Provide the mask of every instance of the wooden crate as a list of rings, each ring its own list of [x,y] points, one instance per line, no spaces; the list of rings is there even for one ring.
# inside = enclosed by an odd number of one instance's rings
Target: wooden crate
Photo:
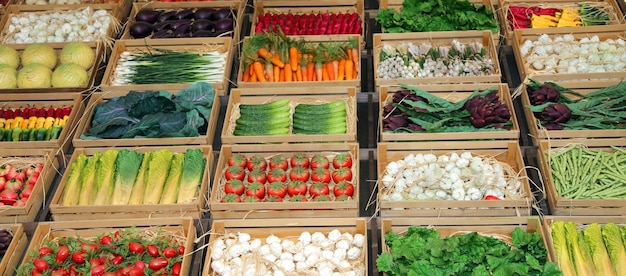
[[[74,147],[92,147],[115,146],[146,146],[169,145],[212,145],[218,118],[220,106],[219,95],[215,94],[206,133],[202,133],[196,137],[172,137],[150,138],[141,138],[141,137],[125,139],[82,139],[81,135],[85,133],[90,129],[95,110],[97,104],[100,104],[113,98],[127,95],[129,90],[124,91],[98,92],[92,95],[87,105],[83,116],[78,123],[78,127],[72,141]],[[171,86],[173,89],[168,91],[174,95],[190,85]]]
[[[3,275],[10,276],[15,275],[15,270],[21,259],[28,244],[27,236],[24,232],[24,228],[22,224],[0,224],[0,229],[5,229],[9,230],[13,234],[13,238],[11,242],[7,248],[5,253],[0,263],[0,273]]]
[[[268,12],[275,14],[286,14],[290,13],[294,14],[327,13],[358,13],[360,16],[362,31],[361,35],[365,35],[365,13],[363,0],[332,0],[312,1],[308,0],[304,1],[289,1],[281,0],[277,1],[273,0],[258,0],[254,2],[254,12],[251,20],[252,23],[250,31],[250,35],[254,35],[256,26],[258,22],[258,16]]]
[[[397,10],[401,12],[404,0],[379,0],[379,9],[383,9],[392,8]],[[497,14],[497,10],[493,7],[498,4],[498,0],[470,0],[468,1],[476,5],[483,5],[494,12],[494,20],[498,21]],[[491,32],[495,45],[499,45],[501,38],[501,30],[495,33]],[[385,33],[384,28],[381,27],[382,33]],[[420,32],[415,32],[411,34],[417,34]],[[454,37],[454,35],[450,35],[450,37]]]
[[[209,202],[212,218],[216,219],[257,218],[286,218],[335,217],[359,217],[359,198],[358,193],[360,186],[358,182],[359,168],[359,154],[358,143],[342,143],[340,144],[306,144],[278,145],[223,145],[217,164]],[[339,152],[349,152],[352,156],[353,183],[355,187],[355,194],[352,199],[347,201],[315,202],[311,201],[307,202],[264,202],[254,203],[240,202],[226,203],[220,202],[224,195],[224,187],[226,180],[223,176],[223,172],[228,167],[227,160],[235,153],[239,153],[245,156],[261,155],[267,158],[280,154],[288,158],[298,153],[303,153],[309,158],[316,154],[324,154],[333,155]]]
[[[580,226],[585,226],[593,223],[597,223],[603,225],[607,223],[614,223],[620,225],[626,224],[626,216],[576,216],[564,215],[562,216],[544,216],[542,219],[542,226],[543,234],[545,238],[546,246],[549,256],[552,261],[557,262],[556,251],[554,247],[554,242],[552,237],[551,224],[557,221],[573,222]]]
[[[0,207],[0,223],[34,222],[37,215],[44,205],[44,200],[46,196],[50,192],[50,187],[57,173],[60,169],[60,165],[55,153],[50,149],[10,149],[2,148],[0,151],[0,156],[7,157],[17,157],[40,158],[43,168],[30,196],[24,206],[4,206]]]
[[[532,138],[535,145],[537,145],[543,140],[550,140],[580,138],[592,138],[596,139],[603,138],[615,138],[626,137],[626,129],[588,130],[548,130],[544,128],[540,128],[539,122],[530,109],[531,104],[527,90],[527,84],[522,83],[520,89],[524,92],[520,93],[522,104],[524,107],[524,113],[526,121],[528,124],[530,133],[527,134]],[[585,95],[591,92],[613,85],[619,84],[622,80],[603,81],[599,80],[585,81],[587,82],[577,81],[554,82],[559,85]],[[564,96],[574,99],[572,95],[562,94]]]
[[[505,38],[505,43],[508,45],[512,45],[512,40],[514,40],[514,31],[510,24],[507,17],[509,13],[507,9],[511,6],[525,6],[529,7],[534,6],[542,7],[559,8],[566,6],[570,6],[582,3],[584,2],[568,0],[554,0],[550,1],[540,0],[499,0],[499,5],[498,14],[502,22],[503,34]],[[610,25],[623,24],[624,22],[624,16],[619,6],[615,0],[593,0],[591,1],[583,1],[589,3],[595,3],[607,7],[607,11],[611,17]],[[586,27],[568,27],[568,30],[579,30],[583,31]],[[543,28],[543,32],[551,32],[552,28],[549,29]],[[523,31],[530,29],[522,29]]]
[[[386,218],[382,219],[380,232],[381,238],[381,252],[390,252],[390,248],[386,244],[385,234],[392,232],[397,234],[401,233],[405,233],[410,226],[422,227],[435,229],[439,233],[441,237],[447,237],[460,232],[474,231],[486,235],[493,235],[497,237],[511,237],[511,233],[518,227],[527,232],[531,233],[540,232],[544,246],[548,247],[548,239],[542,230],[540,218],[532,216],[530,217],[482,217],[460,218]],[[548,254],[548,261],[552,261],[550,254]]]
[[[502,77],[498,56],[498,52],[493,41],[490,37],[490,31],[457,31],[453,32],[431,32],[415,33],[373,34],[373,52],[375,89],[377,89],[381,86],[389,86],[401,84],[408,84],[412,85],[421,84],[436,84],[473,83],[501,83]],[[385,79],[378,76],[377,70],[380,65],[380,55],[384,45],[398,46],[404,43],[412,43],[419,46],[423,43],[429,43],[439,45],[445,45],[449,46],[455,39],[462,43],[481,42],[487,50],[489,57],[493,60],[494,72],[488,75],[480,76],[429,77],[424,77],[389,79]]]
[[[9,35],[14,35],[8,31],[9,21],[13,17],[17,15],[28,14],[32,13],[37,16],[42,13],[54,11],[65,12],[71,12],[89,7],[93,10],[106,10],[116,20],[121,21],[121,17],[126,16],[121,14],[120,5],[116,4],[75,4],[53,5],[22,5],[14,4],[5,8],[5,14],[0,22],[0,27],[2,27],[2,31],[0,33],[0,40],[3,43],[7,43],[7,39],[10,39]],[[118,33],[121,29],[121,23],[112,21],[108,31],[107,29],[107,37],[111,39],[116,38]]]
[[[161,10],[193,9],[196,8],[230,8],[235,13],[233,19],[235,23],[232,34],[228,37],[232,38],[231,46],[235,50],[234,46],[238,44],[239,39],[243,23],[245,4],[240,1],[233,1],[229,0],[225,1],[212,1],[208,2],[202,1],[174,2],[161,2],[157,1],[145,2],[133,2],[126,26],[121,36],[121,39],[133,39],[130,34],[130,25],[134,23],[137,12],[142,9]],[[153,40],[150,38],[146,38],[146,40]]]
[[[72,110],[66,123],[59,135],[58,139],[46,141],[18,141],[20,142],[4,141],[0,142],[1,147],[14,149],[23,148],[29,149],[46,148],[55,150],[59,149],[63,152],[68,152],[71,145],[71,138],[76,130],[76,126],[83,113],[86,106],[80,93],[56,93],[38,94],[24,93],[22,94],[0,94],[0,107],[6,109],[13,109],[23,107],[54,107],[71,106]]]
[[[592,215],[596,216],[603,215],[622,215],[626,214],[626,199],[573,199],[561,197],[557,192],[552,177],[547,157],[545,155],[549,151],[570,146],[577,144],[583,145],[589,149],[613,152],[610,146],[614,146],[623,148],[626,147],[626,142],[623,138],[607,139],[583,139],[569,139],[542,141],[538,144],[538,149],[537,158],[546,195],[552,215],[557,215],[561,216],[570,215]]]
[[[62,198],[67,180],[69,176],[69,170],[66,170],[50,203],[50,211],[54,221],[94,220],[123,218],[134,219],[151,218],[174,217],[190,217],[198,219],[203,218],[203,213],[206,208],[206,195],[209,188],[211,172],[213,167],[213,156],[212,149],[207,146],[202,147],[198,146],[178,146],[176,147],[166,147],[176,153],[184,153],[186,149],[201,149],[207,161],[205,167],[203,176],[200,188],[198,192],[198,196],[192,203],[178,204],[153,204],[131,205],[102,205],[64,206],[62,203]],[[91,156],[96,152],[103,152],[112,148],[77,148],[74,151],[68,164],[72,164],[81,153]],[[134,150],[140,153],[162,149],[161,147],[143,147],[127,147],[125,149]],[[122,147],[113,149],[124,149]]]
[[[21,265],[31,261],[34,257],[29,255],[28,252],[36,252],[45,242],[63,237],[74,236],[79,236],[82,238],[91,238],[121,230],[133,228],[139,231],[149,231],[154,232],[158,229],[165,231],[171,232],[177,236],[185,239],[185,247],[184,256],[181,265],[181,271],[180,275],[189,275],[192,263],[192,254],[194,251],[194,241],[196,238],[196,231],[193,219],[187,217],[177,218],[110,219],[103,219],[86,221],[58,222],[39,222],[30,240],[27,253],[22,260]]]
[[[416,87],[434,94],[443,98],[455,101],[461,100],[469,96],[474,91],[478,89],[482,91],[491,87],[496,87],[501,101],[509,107],[511,115],[512,129],[504,131],[461,132],[419,133],[395,133],[383,131],[382,119],[384,118],[383,113],[383,107],[392,101],[393,94],[400,88],[396,86],[395,87],[381,86],[379,92],[379,121],[380,141],[421,141],[430,140],[434,141],[449,140],[466,140],[489,139],[502,139],[515,140],[519,139],[520,131],[515,112],[514,107],[507,84],[454,84],[450,85],[416,85]]]
[[[356,141],[356,89],[353,87],[306,87],[294,88],[296,87],[279,90],[275,89],[233,89],[230,94],[229,103],[226,112],[224,125],[221,135],[221,141],[225,144],[277,143],[314,142],[331,142],[335,141],[346,142],[352,142]],[[278,99],[290,99],[290,105],[294,106],[298,103],[325,103],[340,100],[345,100],[347,105],[346,110],[347,129],[346,134],[295,134],[263,136],[234,136],[235,120],[240,116],[239,111],[239,104],[257,104],[274,101]],[[306,93],[309,91],[317,91],[314,93]]]
[[[356,87],[358,92],[360,90],[362,74],[364,74],[361,69],[361,62],[356,66],[357,74],[353,80],[316,81],[288,82],[243,82],[242,79],[244,69],[243,60],[240,60],[237,76],[237,88],[274,88],[272,89],[297,87],[298,89],[303,88],[338,87]],[[306,36],[290,36],[293,38],[298,39],[303,38],[308,43],[335,42],[346,42],[350,39],[354,39],[358,41],[358,50],[360,54],[363,49],[363,36],[357,35],[316,35],[308,35]],[[248,37],[243,39],[243,46],[248,39]]]
[[[377,206],[381,217],[401,217],[418,216],[422,217],[479,216],[526,216],[531,215],[534,201],[520,148],[517,141],[453,141],[449,142],[378,143],[378,178],[380,182],[388,164],[393,161],[399,161],[409,154],[431,153],[437,156],[454,152],[460,153],[464,151],[470,152],[473,156],[492,157],[499,161],[510,165],[513,171],[518,173],[521,183],[521,189],[524,193],[523,197],[519,199],[489,200],[428,200],[398,201],[382,200],[381,182],[379,186]]]
[[[527,57],[522,55],[521,51],[521,47],[526,40],[536,41],[538,37],[545,33],[549,34],[549,37],[553,38],[559,35],[571,34],[575,40],[579,40],[583,38],[589,38],[597,34],[600,41],[604,41],[608,39],[615,39],[626,37],[626,23],[619,25],[595,26],[586,27],[582,29],[558,28],[554,28],[548,29],[549,33],[544,29],[515,30],[512,47],[521,79],[532,78],[538,81],[576,80],[581,81],[585,81],[597,79],[623,79],[625,74],[624,71],[598,72],[592,73],[578,73],[556,74],[550,74],[540,71],[532,69],[527,61]]]
[[[105,59],[105,45],[100,42],[84,42],[91,47],[95,54],[94,63],[91,68],[87,69],[88,79],[86,85],[78,87],[59,87],[37,88],[22,88],[0,89],[0,94],[5,93],[49,93],[76,92],[89,92],[94,90],[93,87],[95,84],[97,76],[106,67],[102,64]],[[16,50],[20,56],[29,44],[5,44],[8,46]],[[52,47],[56,52],[59,55],[64,46],[68,44],[67,41],[63,43],[45,43]],[[17,68],[18,72],[22,68],[22,64]],[[37,97],[44,97],[46,96],[40,95]]]
[[[216,95],[221,96],[226,95],[228,91],[229,80],[234,53],[232,47],[233,39],[225,37],[223,38],[196,38],[147,40],[139,39],[117,40],[114,47],[109,61],[105,70],[100,88],[104,92],[138,90],[167,90],[179,88],[182,83],[170,84],[147,84],[125,85],[114,85],[113,79],[121,54],[126,51],[146,51],[152,48],[164,49],[178,51],[191,51],[196,52],[217,50],[218,51],[227,53],[226,60],[226,64],[224,68],[224,76],[222,81],[212,83],[215,91]]]
[[[211,246],[217,238],[227,234],[235,234],[239,232],[250,234],[252,239],[259,238],[264,242],[266,237],[270,235],[274,235],[282,239],[289,239],[296,242],[301,233],[307,231],[311,233],[320,232],[325,235],[336,229],[342,232],[347,232],[353,235],[360,234],[364,236],[364,240],[368,241],[366,218],[303,218],[301,219],[274,219],[252,220],[214,220],[212,224],[210,237],[202,271],[202,276],[216,275],[210,265],[211,261]],[[362,264],[363,275],[367,274],[368,268],[368,247],[366,243],[361,250],[361,256],[359,260]]]
[[[88,5],[110,4],[118,6],[119,18],[120,20],[124,21],[126,16],[130,11],[132,6],[133,0],[81,0],[81,4]],[[36,4],[32,5],[30,4],[26,4],[27,0],[15,0],[15,5],[19,5],[39,6],[43,4]],[[67,4],[46,4],[46,6],[51,6],[53,5],[60,6],[69,5]]]

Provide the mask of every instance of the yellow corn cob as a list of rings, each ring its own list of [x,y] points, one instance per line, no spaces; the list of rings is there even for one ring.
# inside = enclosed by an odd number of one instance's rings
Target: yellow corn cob
[[[53,117],[47,117],[44,122],[43,127],[47,129],[52,127],[54,123],[55,118]]]
[[[13,124],[14,119],[7,119],[5,123],[5,124],[4,128],[6,129],[10,129],[13,127],[11,127]]]
[[[35,127],[38,117],[34,116],[31,116],[28,121],[27,129],[31,129],[35,128]]]
[[[44,117],[37,117],[37,122],[36,120],[35,128],[38,129],[43,128],[44,124],[46,120],[46,118]]]

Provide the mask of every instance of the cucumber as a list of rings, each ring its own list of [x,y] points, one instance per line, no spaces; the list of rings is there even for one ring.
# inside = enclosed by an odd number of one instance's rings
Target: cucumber
[[[345,134],[347,131],[346,125],[337,125],[324,129],[325,130],[309,129],[305,129],[297,127],[294,126],[293,131],[294,134]]]
[[[317,114],[310,114],[299,112],[294,112],[293,117],[295,121],[295,119],[312,120],[323,120],[331,118],[336,118],[338,117],[346,119],[346,113],[345,109],[340,111],[332,112],[333,113]]]
[[[249,129],[235,129],[234,134],[236,136],[266,136],[281,135],[285,135],[289,134],[289,127],[285,127],[283,128],[277,128],[261,131],[256,131]]]
[[[289,105],[283,105],[285,106],[281,106],[275,107],[271,109],[240,109],[240,115],[243,116],[262,117],[260,116],[269,117],[276,117],[289,116],[291,108]]]
[[[280,99],[282,100],[277,100],[275,101],[262,104],[240,104],[239,106],[240,110],[254,110],[258,111],[267,110],[271,110],[280,107],[284,106],[288,106],[288,105],[290,101],[289,99]]]
[[[322,131],[326,129],[333,128],[341,126],[341,127],[346,128],[347,125],[346,122],[337,122],[330,124],[326,124],[324,123],[320,124],[316,124],[308,122],[294,122],[292,127],[304,130],[311,130]]]
[[[242,126],[273,126],[278,125],[285,126],[283,125],[289,126],[290,122],[290,117],[288,116],[286,117],[272,118],[268,120],[255,120],[252,118],[248,119],[246,118],[240,118],[236,120],[236,122],[237,126],[241,125]]]
[[[320,119],[316,120],[310,119],[302,119],[294,118],[293,123],[295,125],[299,125],[297,124],[304,125],[325,126],[333,125],[341,123],[346,124],[346,117],[330,117],[332,118]]]
[[[346,102],[343,100],[336,101],[323,104],[298,104],[295,108],[295,112],[300,112],[310,114],[322,114],[335,112],[343,110],[346,110]]]

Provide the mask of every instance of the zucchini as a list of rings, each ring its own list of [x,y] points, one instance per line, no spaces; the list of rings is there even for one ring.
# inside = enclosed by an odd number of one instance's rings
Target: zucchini
[[[298,104],[295,108],[295,112],[300,112],[308,114],[322,114],[331,113],[343,110],[346,110],[346,101],[342,100],[332,102],[323,104]]]
[[[282,100],[277,100],[275,101],[262,104],[240,104],[239,106],[240,110],[250,110],[254,111],[271,110],[279,107],[288,106],[288,105],[290,101],[289,99],[280,99]]]
[[[252,116],[256,118],[261,116],[266,117],[274,117],[289,116],[290,114],[291,107],[288,105],[283,105],[285,106],[281,106],[275,107],[271,109],[240,109],[240,115],[243,116]]]
[[[236,136],[262,136],[281,135],[285,135],[289,134],[289,127],[285,127],[283,128],[279,128],[269,129],[261,131],[256,131],[249,129],[235,129],[234,134]]]

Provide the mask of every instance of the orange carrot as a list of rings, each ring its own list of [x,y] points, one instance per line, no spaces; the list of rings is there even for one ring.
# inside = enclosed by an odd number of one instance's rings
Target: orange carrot
[[[358,48],[352,48],[352,53],[351,57],[354,64],[354,66],[356,69],[359,65],[360,55],[357,49]]]
[[[315,77],[315,64],[312,62],[308,62],[306,66],[307,66],[307,77],[308,81],[314,81]]]
[[[263,59],[271,61],[271,63],[282,68],[284,67],[284,63],[280,60],[280,55],[277,53],[275,54],[268,51],[264,48],[259,48],[259,50],[257,52],[259,57],[263,58]]]
[[[296,80],[300,82],[304,81],[303,80],[304,73],[302,71],[302,67],[299,66],[298,65],[295,73],[296,75]]]
[[[274,76],[274,72],[273,67],[275,66],[271,63],[266,63],[265,68],[265,69],[267,76],[267,81],[270,82],[275,82],[276,80]]]
[[[289,48],[289,50],[290,66],[294,72],[297,70],[298,60],[298,52],[297,48],[292,46],[292,47]]]
[[[291,65],[290,63],[286,63],[284,68],[285,72],[285,82],[291,82],[292,80],[292,74]]]
[[[325,68],[327,72],[328,76],[328,80],[335,80],[336,78],[336,76],[334,74],[334,66],[332,62],[328,62],[327,64],[326,62],[326,68]]]
[[[354,65],[351,59],[346,59],[345,62],[345,79],[348,80],[352,80],[354,77],[353,73],[354,67]]]
[[[346,72],[345,69],[346,61],[345,59],[341,59],[339,62],[338,71],[337,80],[344,80],[345,72]]]
[[[321,62],[318,62],[315,64],[316,76],[317,81],[319,81],[323,80],[323,75],[324,67]]]
[[[257,82],[257,76],[256,74],[252,74],[250,77],[250,82]]]
[[[246,66],[246,68],[243,73],[242,77],[242,81],[245,82],[249,82],[250,76],[250,66]]]
[[[338,77],[338,72],[339,62],[338,60],[334,60],[332,61],[334,77],[335,80],[340,80],[336,77]]]
[[[320,80],[326,81],[330,80],[328,68],[329,67],[325,66],[324,67],[322,70],[322,79]]]
[[[277,66],[275,66],[273,67],[274,75],[274,80],[275,82],[279,82],[280,80],[280,72],[281,68]]]
[[[285,80],[285,72],[284,68],[282,68],[280,69],[279,78],[279,82],[284,82]]]
[[[307,70],[306,65],[302,65],[300,70],[302,78],[302,81],[309,81],[308,77],[308,73]]]
[[[254,67],[254,72],[259,82],[266,82],[266,80],[264,74],[264,67],[262,63],[258,61],[256,61],[253,63]]]

